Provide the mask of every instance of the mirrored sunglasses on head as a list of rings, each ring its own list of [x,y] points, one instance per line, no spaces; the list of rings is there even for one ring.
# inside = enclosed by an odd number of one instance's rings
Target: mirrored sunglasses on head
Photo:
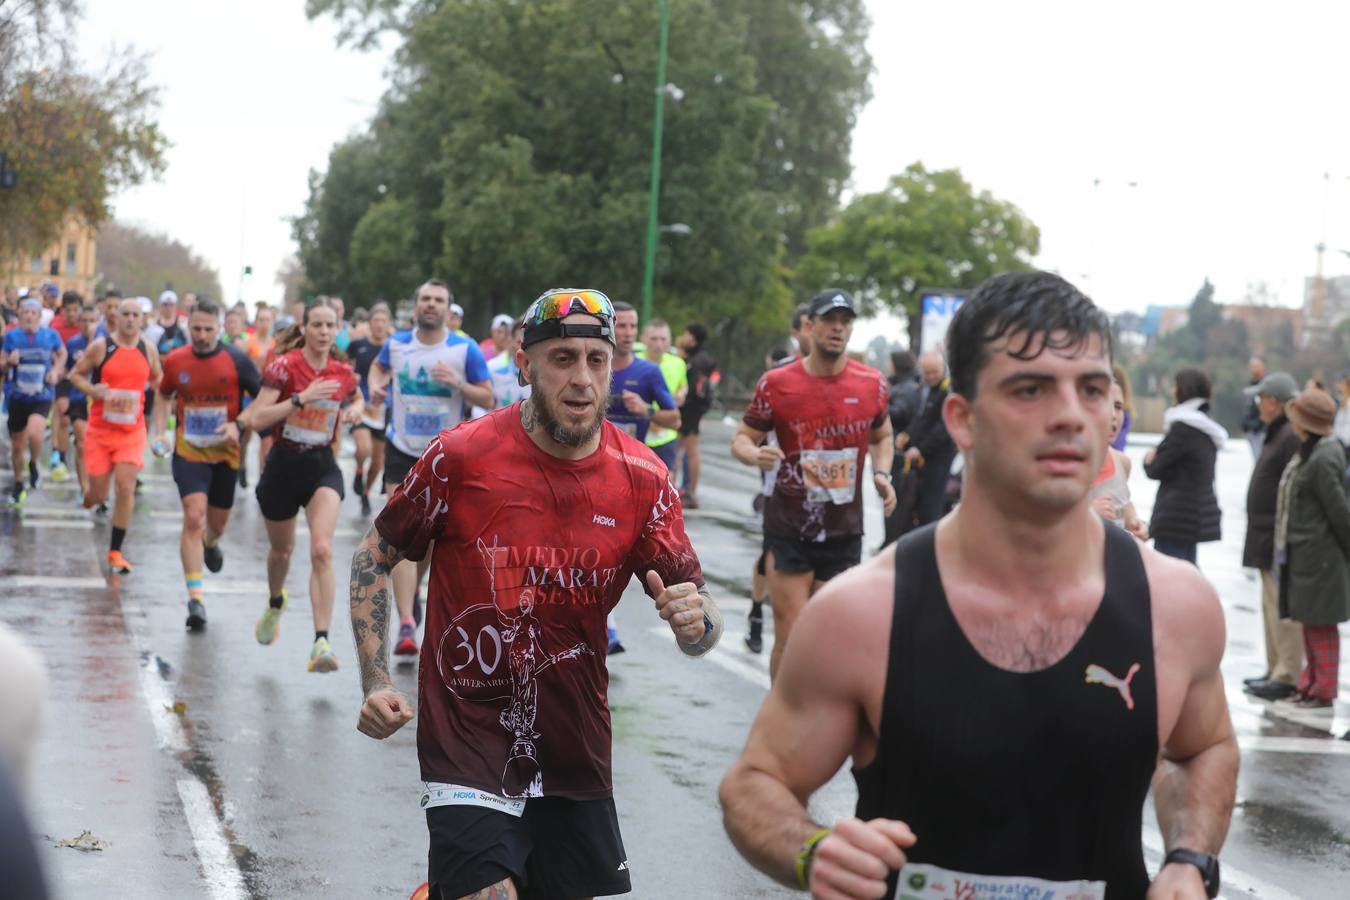
[[[523,346],[558,337],[599,337],[616,344],[612,326],[614,312],[612,304],[606,294],[595,290],[556,289],[548,291],[531,304],[522,319],[525,330],[522,341]],[[564,324],[562,320],[572,314],[590,315],[600,319],[600,324]]]

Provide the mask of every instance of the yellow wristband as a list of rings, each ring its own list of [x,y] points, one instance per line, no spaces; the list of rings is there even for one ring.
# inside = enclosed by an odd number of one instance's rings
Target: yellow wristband
[[[796,872],[801,888],[809,890],[810,886],[810,872],[816,850],[820,842],[831,833],[831,829],[825,828],[816,832],[805,841],[797,854],[795,864]]]

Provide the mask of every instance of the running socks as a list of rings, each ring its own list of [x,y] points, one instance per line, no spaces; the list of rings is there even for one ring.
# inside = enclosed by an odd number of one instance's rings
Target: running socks
[[[277,609],[279,610],[283,608],[285,604],[285,595],[277,595],[279,596],[274,596],[269,599],[269,606],[273,609]]]
[[[203,601],[204,597],[204,590],[203,573],[198,571],[184,573],[185,583],[190,601],[191,600]]]
[[[327,630],[321,630],[323,631],[316,630],[315,635],[315,641],[328,639],[329,633]]]
[[[122,547],[123,542],[126,535],[126,529],[113,526],[111,530],[111,539],[110,550],[114,552],[120,552]]]
[[[762,619],[763,615],[763,601],[752,600],[751,610],[748,616],[752,619]]]
[[[221,536],[213,534],[208,527],[203,533],[203,545],[206,547],[214,547],[219,541]],[[200,578],[201,573],[197,573],[199,578]]]
[[[400,626],[416,628],[415,618],[412,615],[400,617]]]

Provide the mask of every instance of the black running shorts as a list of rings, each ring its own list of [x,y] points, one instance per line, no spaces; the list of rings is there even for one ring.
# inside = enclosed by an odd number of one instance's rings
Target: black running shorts
[[[276,445],[267,455],[264,470],[254,491],[265,519],[276,521],[285,521],[295,517],[301,508],[305,507],[320,487],[331,487],[341,498],[345,497],[344,477],[328,445],[311,451],[295,452]]]
[[[55,397],[58,399],[67,398],[72,390],[71,382],[67,378],[62,378],[55,386]]]
[[[605,896],[628,893],[632,887],[613,799],[582,801],[550,797],[528,799],[522,816],[477,806],[440,806],[425,809],[430,839],[428,880],[431,900],[455,900],[509,878],[515,882],[522,900],[548,900]]]
[[[87,398],[82,396],[80,400],[72,400],[69,404],[66,415],[72,422],[77,420],[88,421],[88,407]]]
[[[10,396],[8,403],[8,434],[15,434],[25,431],[30,417],[36,415],[45,419],[51,411],[51,401],[28,401],[22,400],[15,396]]]
[[[212,463],[186,460],[175,453],[172,459],[172,473],[182,499],[193,493],[203,493],[207,495],[208,506],[219,509],[231,509],[234,501],[235,489],[238,482],[238,471],[222,460]]]
[[[386,485],[394,486],[402,483],[411,469],[418,461],[419,457],[412,456],[403,452],[390,441],[386,445],[383,472],[383,480]]]
[[[764,549],[772,554],[775,571],[787,574],[813,572],[815,580],[826,581],[859,564],[861,560],[862,536],[857,535],[829,538],[821,542],[811,542],[765,533],[763,543]]]
[[[701,419],[709,412],[710,407],[690,404],[680,408],[681,422],[678,433],[681,437],[699,436]]]
[[[373,426],[362,421],[350,426],[350,433],[354,434],[359,430],[364,430],[369,432],[373,440],[381,442],[386,442],[385,426]]]

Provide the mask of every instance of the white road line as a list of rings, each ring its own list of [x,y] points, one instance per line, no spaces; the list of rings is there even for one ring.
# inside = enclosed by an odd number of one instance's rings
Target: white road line
[[[87,519],[35,519],[23,518],[23,527],[34,528],[45,528],[79,530],[92,530],[95,524]]]
[[[177,781],[178,791],[192,835],[207,890],[214,900],[242,900],[246,895],[243,879],[205,786],[197,779],[184,777]]]
[[[107,582],[104,578],[81,577],[16,575],[8,578],[5,582],[7,586],[14,588],[102,589],[107,588]]]
[[[242,877],[205,785],[196,777],[181,777],[175,782],[209,894],[215,900],[244,900],[246,894]],[[187,752],[190,746],[179,715],[173,708],[174,700],[165,679],[161,677],[155,658],[146,656],[138,666],[142,694],[161,748],[176,754]],[[139,605],[128,599],[123,601],[123,609],[132,619],[140,615]],[[138,643],[134,634],[129,634],[135,647]]]
[[[1224,862],[1222,866],[1221,877],[1224,890],[1220,897],[1233,897],[1235,891],[1265,900],[1301,900],[1297,896],[1258,877],[1245,872]],[[1156,854],[1160,857],[1164,854],[1164,845],[1161,834],[1156,827],[1145,824],[1142,835],[1144,848]]]
[[[1245,752],[1308,753],[1307,754],[1350,756],[1350,741],[1316,738],[1285,737],[1260,735],[1241,735],[1237,738],[1240,749]]]
[[[717,647],[703,658],[712,663],[767,691],[771,685],[766,664],[757,664],[743,657],[742,633],[724,629],[724,633]],[[653,626],[647,630],[654,635],[671,636],[669,626]]]
[[[182,512],[158,511],[150,513],[154,519],[153,524],[157,530],[181,532]],[[333,537],[342,538],[364,537],[364,533],[349,528],[337,527]],[[296,525],[296,535],[308,535],[310,531],[302,519]]]

